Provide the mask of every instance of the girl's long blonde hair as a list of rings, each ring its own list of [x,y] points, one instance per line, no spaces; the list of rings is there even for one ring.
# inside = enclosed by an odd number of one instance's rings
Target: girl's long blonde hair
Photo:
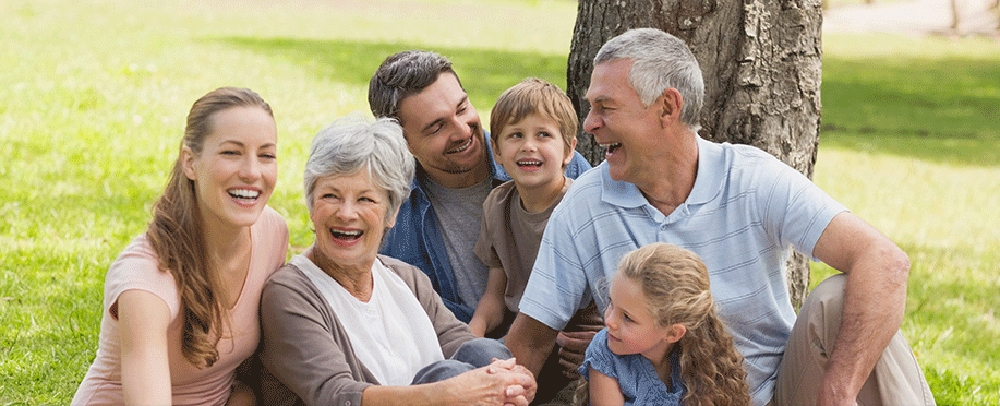
[[[224,311],[221,284],[218,277],[209,271],[206,261],[206,250],[194,181],[187,178],[184,173],[180,153],[171,173],[168,185],[153,207],[153,218],[146,231],[147,240],[158,256],[160,272],[171,272],[176,282],[184,315],[181,350],[185,358],[199,368],[211,367],[218,358],[217,344],[223,327]],[[259,95],[249,89],[225,87],[214,90],[199,99],[191,107],[180,148],[189,147],[196,155],[201,153],[206,136],[212,132],[212,116],[216,113],[232,107],[259,107],[273,117],[272,109]]]
[[[627,253],[619,263],[616,277],[624,277],[637,283],[641,287],[650,311],[659,325],[665,327],[677,324],[685,325],[687,333],[674,344],[665,356],[669,360],[674,353],[678,354],[682,382],[687,391],[681,402],[686,406],[741,406],[749,404],[748,386],[746,382],[746,371],[742,368],[743,358],[735,349],[732,338],[716,315],[713,301],[709,288],[709,276],[705,265],[695,253],[670,244],[654,243]],[[589,403],[584,399],[588,391],[581,378],[581,385],[577,392],[577,404]]]
[[[707,267],[695,253],[670,244],[653,243],[627,254],[621,261],[618,268],[618,274],[640,284],[650,310],[661,326],[683,324],[688,331],[672,348],[667,357],[675,352],[679,353],[681,376],[687,392],[682,402],[687,406],[706,406],[745,405],[749,403],[748,387],[746,383],[746,373],[742,366],[743,358],[735,349],[732,338],[715,313],[714,304],[709,288],[709,278]]]

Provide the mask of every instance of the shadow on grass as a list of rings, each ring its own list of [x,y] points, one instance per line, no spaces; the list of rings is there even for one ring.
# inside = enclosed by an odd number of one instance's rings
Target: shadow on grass
[[[1000,128],[995,117],[1000,108],[1000,65],[994,61],[953,59],[931,60],[908,58],[849,60],[826,58],[824,64],[822,95],[823,109],[821,144],[877,153],[885,153],[956,165],[1000,166]],[[221,37],[207,38],[202,41],[244,49],[269,57],[284,59],[304,67],[325,80],[366,87],[371,75],[385,57],[402,50],[428,48],[415,43],[280,38]],[[475,106],[484,112],[490,109],[501,92],[525,77],[534,76],[565,86],[566,56],[531,52],[465,48],[432,48],[452,60]]]
[[[823,68],[821,145],[831,145],[861,151],[892,154],[957,165],[1000,166],[1000,126],[996,117],[1000,107],[1000,65],[995,61],[952,59],[932,60],[909,58],[859,60],[844,60],[825,58]]]
[[[488,49],[426,47],[419,44],[400,42],[392,43],[339,40],[324,40],[281,38],[224,37],[203,39],[207,41],[250,50],[265,56],[285,59],[312,70],[318,77],[336,82],[367,87],[370,77],[385,58],[399,51],[414,49],[425,49],[437,52],[450,59],[473,103],[482,112],[489,110],[502,92],[525,77],[534,76],[565,87],[566,56],[533,52],[511,51]]]

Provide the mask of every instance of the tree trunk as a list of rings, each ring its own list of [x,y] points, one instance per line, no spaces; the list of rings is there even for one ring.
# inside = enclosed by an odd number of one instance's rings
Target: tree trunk
[[[604,42],[630,28],[639,27],[657,27],[686,41],[701,65],[705,82],[705,103],[701,114],[702,137],[713,141],[750,144],[767,151],[811,178],[815,164],[820,120],[821,45],[821,0],[784,0],[775,2],[763,0],[618,0],[614,1],[580,0],[576,25],[568,63],[567,92],[576,107],[582,124],[589,108],[584,96],[589,85],[593,57]],[[808,265],[804,256],[797,254],[789,261],[788,281],[793,304],[798,307],[805,295],[809,280]],[[595,165],[603,159],[603,150],[593,142],[592,136],[580,131],[577,150]]]
[[[950,26],[951,32],[956,35],[960,34],[959,33],[959,29],[961,24],[961,15],[958,0],[951,0],[949,4],[952,17],[952,22]]]

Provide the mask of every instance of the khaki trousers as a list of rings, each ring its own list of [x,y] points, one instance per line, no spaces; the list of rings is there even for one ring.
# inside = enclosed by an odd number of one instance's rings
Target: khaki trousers
[[[825,279],[809,294],[798,315],[782,359],[773,398],[769,405],[780,406],[811,406],[816,404],[819,386],[840,327],[846,276],[841,273]],[[897,406],[936,405],[923,373],[902,333],[897,331],[877,362],[872,372],[857,397],[857,404],[863,406]]]

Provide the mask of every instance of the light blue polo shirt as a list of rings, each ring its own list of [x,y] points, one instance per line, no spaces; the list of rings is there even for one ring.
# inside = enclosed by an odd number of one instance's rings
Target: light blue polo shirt
[[[621,257],[628,252],[653,242],[671,243],[697,253],[708,267],[712,292],[718,314],[733,335],[736,347],[744,357],[750,394],[754,405],[764,405],[770,401],[781,357],[796,316],[790,301],[785,278],[786,261],[793,248],[810,256],[817,240],[834,216],[847,210],[799,172],[757,148],[745,145],[719,144],[699,139],[698,171],[694,187],[686,200],[667,217],[649,203],[634,184],[611,180],[607,162],[587,172],[575,181],[549,219],[532,273],[520,304],[520,311],[556,330],[562,330],[574,313],[594,299],[603,313],[608,304],[607,287]]]

